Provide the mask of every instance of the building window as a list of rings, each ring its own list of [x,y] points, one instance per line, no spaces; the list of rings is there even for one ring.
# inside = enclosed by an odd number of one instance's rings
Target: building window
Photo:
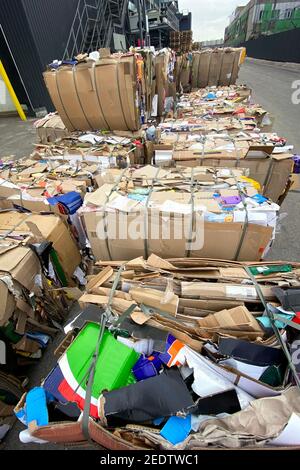
[[[280,10],[278,9],[274,10],[272,10],[272,19],[279,19],[280,15]]]
[[[285,19],[289,19],[292,18],[293,13],[294,9],[293,9],[289,8],[291,9],[286,9],[284,13],[284,17]]]

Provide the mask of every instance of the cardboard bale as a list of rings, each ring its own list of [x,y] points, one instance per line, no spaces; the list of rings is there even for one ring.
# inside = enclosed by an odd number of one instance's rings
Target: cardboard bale
[[[235,51],[235,59],[233,64],[233,68],[231,76],[231,80],[230,84],[233,85],[235,84],[238,78],[239,70],[241,62],[241,57],[244,50],[244,48],[237,48]]]
[[[224,50],[223,58],[221,67],[220,76],[218,84],[220,86],[228,86],[232,84],[232,80],[233,68],[236,55],[236,52],[232,49],[229,48]]]
[[[222,49],[216,49],[212,51],[211,56],[210,66],[209,69],[208,86],[218,86],[219,83],[222,64],[224,54],[224,50]]]
[[[276,336],[264,330],[255,316],[263,307],[256,288],[246,283],[250,279],[246,266],[257,268],[256,280],[264,292],[269,291],[271,300],[275,303],[273,288],[284,283],[287,288],[299,285],[299,263],[291,263],[287,272],[283,262],[244,263],[213,259],[185,258],[163,259],[153,255],[146,259],[139,257],[126,263],[122,260],[113,263],[109,261],[96,263],[103,271],[90,278],[91,286],[100,283],[110,296],[109,304],[114,316],[107,326],[116,328],[115,316],[119,317],[123,330],[127,332],[126,337],[116,337],[122,345],[115,343],[117,349],[132,355],[143,350],[139,360],[153,362],[159,351],[163,363],[146,378],[119,388],[106,390],[94,388],[91,402],[89,431],[92,439],[108,449],[129,450],[146,448],[172,450],[197,448],[228,449],[244,448],[257,449],[279,448],[283,445],[277,435],[284,436],[287,427],[296,431],[288,434],[283,443],[290,449],[299,447],[299,419],[290,428],[290,421],[299,414],[299,391],[293,384],[287,368],[287,362]],[[191,381],[191,388],[186,388],[183,400],[176,408],[186,409],[184,403],[188,401],[186,412],[211,416],[210,420],[205,420],[197,431],[190,430],[177,440],[167,438],[165,424],[162,432],[158,432],[157,426],[149,425],[149,415],[153,421],[157,414],[163,414],[174,423],[174,410],[157,411],[157,403],[152,401],[153,383],[158,383],[154,396],[160,385],[161,372],[168,374],[170,368],[182,383],[187,376],[180,377],[178,367],[183,375],[187,373]],[[96,329],[92,319],[95,314],[101,315],[107,307],[108,296],[92,295],[84,293],[82,301],[100,306],[96,311],[90,306],[79,314],[75,324],[68,324],[72,338],[67,337],[61,348],[63,354],[43,385],[58,401],[77,385],[80,369],[75,369],[76,361],[70,362],[70,350],[78,343],[75,329],[82,328],[77,337],[81,337],[87,328]],[[201,302],[197,298],[197,292],[189,299],[182,288],[192,284],[206,272],[205,286],[210,287],[217,271],[220,275],[213,288],[225,291],[230,278],[231,288],[236,288],[236,301],[242,300],[241,304],[231,307],[221,297],[219,301],[220,308],[204,314],[193,317],[183,314],[180,308],[180,301]],[[64,421],[38,427],[34,421],[29,426],[29,435],[53,442],[85,441],[79,420],[74,428],[67,415]],[[255,305],[243,300],[242,289],[253,289],[256,293]],[[109,421],[110,410],[120,408],[120,402],[124,412],[116,423]],[[80,409],[84,409],[86,392],[84,387],[81,393],[75,397]],[[15,410],[17,416],[23,416],[25,401],[23,396]],[[74,370],[74,382],[67,387],[69,370]],[[75,353],[84,361],[85,348],[78,348]],[[123,317],[130,303],[134,308],[129,317]],[[164,391],[164,397],[172,392],[172,382]],[[270,416],[276,409],[276,423],[270,423]],[[186,417],[176,417],[179,426],[186,422]],[[101,377],[109,376],[109,369],[102,371]],[[136,394],[133,403],[139,402],[138,407],[132,406],[132,394]],[[157,287],[153,287],[153,275],[158,279]],[[119,297],[126,294],[127,303]],[[271,383],[276,375],[279,383]],[[143,383],[142,399],[139,392]],[[279,369],[283,372],[282,377],[277,373]],[[225,433],[228,424],[231,431]],[[249,431],[249,422],[254,424]],[[109,354],[114,357],[114,349]],[[111,290],[117,284],[117,290]],[[99,417],[103,426],[99,426]],[[180,292],[176,298],[175,291]]]
[[[248,175],[261,185],[263,194],[275,202],[279,201],[281,197],[285,192],[293,167],[293,162],[291,154],[274,155],[272,154],[263,159],[257,158],[248,159],[246,154],[244,158],[239,158],[229,155],[212,158],[209,154],[202,158],[201,152],[186,150],[184,151],[174,151],[174,160],[180,165],[191,166],[208,165],[214,167],[224,165],[230,168],[248,168],[250,172]]]
[[[58,69],[46,71],[44,75],[47,88],[54,104],[65,125],[69,131],[102,129],[111,130],[129,130],[134,131],[140,129],[140,122],[136,102],[136,62],[134,54],[117,57],[105,57],[95,64],[90,62],[79,64],[75,67],[63,66]]]
[[[119,169],[106,174],[99,189],[95,193],[86,195],[85,205],[80,212],[83,218],[87,233],[96,260],[108,260],[129,259],[150,253],[155,253],[164,258],[173,257],[177,255],[184,257],[190,251],[193,256],[210,257],[215,256],[224,259],[260,260],[272,238],[273,227],[251,223],[247,224],[234,222],[233,218],[222,223],[205,220],[205,213],[222,214],[222,210],[214,197],[214,171],[204,168],[166,170],[149,166],[132,171],[128,170],[121,173]],[[235,185],[237,180],[231,177],[236,172],[236,178],[242,177],[244,171],[220,169],[216,173],[228,175],[224,180],[221,176],[216,182],[226,181]],[[128,197],[127,193],[146,190],[152,183],[152,189],[148,197],[140,196],[147,204],[147,211],[138,199]],[[194,245],[187,242],[187,235],[191,229],[193,223],[193,234],[203,235],[203,242]],[[190,177],[197,181],[198,189],[191,195]],[[248,193],[254,195],[258,192],[249,184]],[[223,195],[238,195],[234,189],[228,190]],[[194,200],[195,213],[191,215],[191,196]],[[131,233],[135,226],[134,241]],[[177,233],[180,226],[180,237]],[[186,192],[181,192],[181,187]],[[164,186],[160,186],[163,180]]]
[[[208,85],[209,79],[209,74],[211,58],[212,57],[210,51],[204,50],[205,51],[201,51],[200,56],[198,72],[198,79],[197,86],[200,88],[204,88]]]

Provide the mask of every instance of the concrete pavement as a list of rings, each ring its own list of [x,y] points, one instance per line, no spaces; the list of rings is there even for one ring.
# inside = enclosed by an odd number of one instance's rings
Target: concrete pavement
[[[253,95],[254,101],[261,104],[274,118],[274,129],[280,135],[287,138],[289,143],[294,145],[296,153],[300,154],[300,104],[293,104],[292,99],[292,94],[294,90],[292,87],[293,82],[300,79],[300,64],[296,64],[292,67],[281,63],[264,61],[247,58],[240,71],[239,83],[246,83],[253,91]],[[300,220],[299,213],[300,193],[291,191],[282,206],[281,214],[285,217],[280,225],[280,231],[277,235],[275,242],[267,258],[274,260],[300,261],[300,243],[298,238],[300,231]]]
[[[0,117],[0,157],[11,156],[15,156],[16,158],[20,158],[26,156],[28,157],[33,150],[33,145],[36,139],[36,133],[33,127],[34,119],[29,119],[24,122],[18,117]]]

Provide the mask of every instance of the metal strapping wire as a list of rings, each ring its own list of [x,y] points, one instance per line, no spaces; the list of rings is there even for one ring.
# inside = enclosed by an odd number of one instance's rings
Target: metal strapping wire
[[[246,216],[245,221],[243,225],[243,229],[237,250],[234,259],[236,261],[238,261],[243,244],[247,231],[249,225],[249,221],[248,208],[244,200],[244,194],[241,190],[238,182],[235,175],[234,174],[231,170],[231,174],[235,181],[237,186],[237,188],[243,204]]]
[[[107,223],[107,216],[106,207],[110,197],[116,189],[120,183],[124,175],[127,179],[127,177],[125,174],[127,170],[127,168],[125,168],[122,172],[117,181],[107,196],[106,199],[105,203],[103,207],[103,221],[105,237],[105,241],[107,250],[109,257],[110,260],[112,260],[111,252],[110,251],[109,242],[107,234],[107,228],[108,230]]]
[[[191,218],[189,234],[189,238],[188,243],[189,243],[189,247],[187,251],[186,257],[190,257],[191,255],[191,248],[193,232],[194,224],[194,212],[195,214],[194,207],[194,168],[192,168],[191,175],[190,187],[191,195],[190,203],[191,207]]]
[[[87,122],[88,126],[92,129],[93,129],[93,127],[89,121],[84,110],[81,100],[78,93],[77,81],[76,74],[76,65],[73,65],[72,68],[72,74],[75,91],[79,104],[85,119]]]
[[[292,373],[296,383],[300,390],[300,379],[297,373],[295,366],[292,361],[292,359],[286,344],[282,338],[278,329],[276,325],[274,315],[270,310],[265,298],[259,285],[248,266],[244,266],[244,268],[252,282],[261,301],[264,307],[270,321],[272,328],[277,339],[285,355],[288,362],[288,365]]]
[[[82,422],[82,430],[84,435],[88,442],[94,444],[90,436],[89,429],[90,403],[91,405],[92,391],[96,367],[105,330],[107,324],[110,320],[113,313],[111,307],[113,300],[114,295],[118,285],[121,275],[121,274],[125,267],[124,263],[119,269],[114,280],[113,286],[112,286],[109,297],[105,312],[103,312],[101,318],[99,334],[96,345],[95,349],[89,369],[83,380],[84,380],[88,377],[87,387],[86,388],[85,401]],[[115,322],[116,325],[119,320],[119,318]],[[76,390],[76,392],[80,385],[80,383]],[[134,307],[131,305],[130,309]],[[128,312],[126,311],[124,315]]]
[[[152,178],[152,183],[145,205],[144,226],[144,249],[145,259],[148,259],[149,255],[148,244],[148,238],[149,234],[148,225],[148,206],[154,189],[154,185],[159,181],[158,179],[159,171],[160,173],[160,168],[158,168],[156,173],[153,179]]]
[[[62,107],[67,118],[71,124],[74,129],[76,129],[76,126],[74,125],[67,112],[64,104],[62,98],[58,82],[58,74],[59,72],[57,68],[55,71],[55,78],[57,90]]]

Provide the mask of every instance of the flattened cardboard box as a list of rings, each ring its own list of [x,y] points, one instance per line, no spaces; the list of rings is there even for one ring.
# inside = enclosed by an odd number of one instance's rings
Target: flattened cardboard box
[[[146,244],[149,255],[153,253],[163,258],[186,257],[188,249],[188,244],[185,238],[175,240],[174,231],[174,219],[171,215],[157,218],[152,222],[150,210],[148,214],[148,226],[156,226],[157,233],[162,233],[162,227],[169,224],[170,228],[170,239],[151,239],[151,233],[145,242],[144,238],[131,239],[129,233],[124,233],[124,225],[119,229],[119,220],[116,213],[110,212],[106,214],[106,221],[102,211],[84,212],[83,217],[91,247],[96,260],[130,260],[142,256],[147,257],[145,250]],[[257,261],[261,259],[264,252],[271,239],[273,230],[271,227],[265,227],[251,223],[244,231],[244,225],[240,223],[222,223],[204,222],[204,243],[203,248],[191,251],[191,256],[235,260],[237,255],[239,260],[250,261]],[[116,227],[116,239],[104,239],[97,235],[104,233],[106,225]],[[127,228],[136,221],[136,214],[127,213]],[[203,230],[202,222],[196,219],[195,232]],[[237,250],[243,237],[243,242],[238,255]]]
[[[9,231],[13,230],[17,233],[30,233],[35,226],[38,232],[44,239],[53,243],[53,246],[57,253],[61,264],[65,273],[70,280],[76,268],[81,263],[81,257],[78,249],[65,224],[58,216],[52,215],[20,214],[22,213],[12,212],[0,213],[0,232],[2,236]]]
[[[1,297],[0,312],[0,326],[4,326],[11,316],[15,309],[16,304],[16,300],[11,292],[10,293],[9,284],[5,280],[5,276],[9,276],[20,285],[30,291],[34,286],[35,276],[40,273],[40,264],[38,259],[34,252],[29,248],[22,246],[17,246],[3,251],[0,255],[0,293]]]

